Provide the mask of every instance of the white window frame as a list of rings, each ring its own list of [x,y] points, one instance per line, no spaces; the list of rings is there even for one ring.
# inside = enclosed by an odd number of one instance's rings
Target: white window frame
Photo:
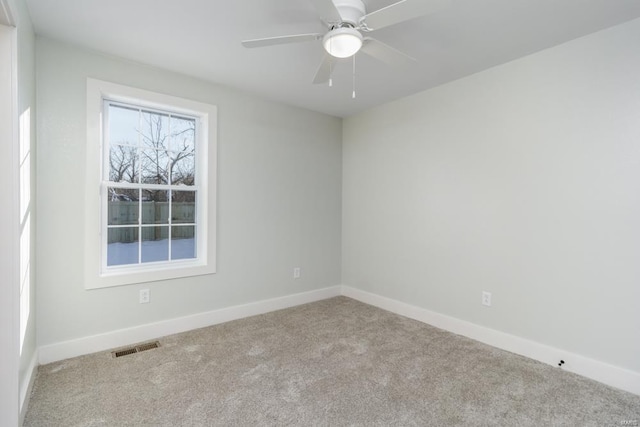
[[[92,289],[216,273],[216,222],[217,106],[89,78],[87,82],[87,146],[85,202],[85,288]],[[106,208],[107,186],[104,179],[105,169],[109,163],[105,160],[107,145],[104,139],[104,125],[106,100],[157,110],[166,111],[196,118],[196,166],[197,194],[196,259],[136,264],[113,267],[106,267]]]

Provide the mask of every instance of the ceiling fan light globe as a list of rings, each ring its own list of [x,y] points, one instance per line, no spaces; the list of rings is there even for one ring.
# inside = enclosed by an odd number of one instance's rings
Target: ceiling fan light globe
[[[347,58],[356,54],[362,46],[363,40],[362,36],[359,31],[352,28],[337,28],[327,33],[323,39],[323,45],[327,53],[337,58]]]

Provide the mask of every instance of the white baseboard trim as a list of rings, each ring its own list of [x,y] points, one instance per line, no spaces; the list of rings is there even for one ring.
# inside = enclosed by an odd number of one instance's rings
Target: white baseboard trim
[[[39,364],[46,364],[69,358],[120,347],[173,334],[209,326],[247,317],[317,301],[341,295],[341,286],[336,286],[327,288],[259,301],[197,314],[134,327],[57,343],[39,347]]]
[[[564,360],[563,369],[640,396],[640,373],[632,371],[563,350],[465,321],[385,297],[343,285],[341,290],[343,295],[373,306],[473,339],[492,346],[548,364],[556,366],[560,360]]]
[[[38,367],[39,353],[38,349],[36,349],[31,359],[26,371],[26,375],[20,381],[19,409],[20,415],[20,425],[22,425],[28,406],[29,400],[35,379]]]

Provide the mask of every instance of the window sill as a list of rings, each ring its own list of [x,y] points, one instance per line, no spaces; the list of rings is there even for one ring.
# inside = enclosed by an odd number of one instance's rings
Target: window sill
[[[168,265],[154,265],[146,267],[124,268],[97,274],[85,284],[85,289],[97,289],[101,288],[141,283],[174,279],[211,274],[215,274],[215,269],[212,265],[207,265],[201,262],[187,262]]]

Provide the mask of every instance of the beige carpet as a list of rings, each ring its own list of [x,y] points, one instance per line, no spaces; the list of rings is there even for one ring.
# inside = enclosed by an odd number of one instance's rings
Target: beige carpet
[[[109,351],[40,366],[25,421],[25,426],[225,426],[244,425],[473,426],[621,426],[640,419],[640,396],[633,395],[531,360],[381,310],[344,297],[332,299],[163,338],[160,348],[114,359]]]

